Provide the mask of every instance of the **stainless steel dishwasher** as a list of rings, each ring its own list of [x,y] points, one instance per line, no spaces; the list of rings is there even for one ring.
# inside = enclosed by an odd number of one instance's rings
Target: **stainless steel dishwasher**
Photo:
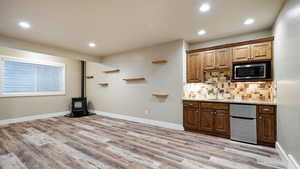
[[[256,117],[256,105],[250,105],[234,104],[230,104],[230,120],[231,136],[231,140],[255,144],[257,144],[257,138]]]

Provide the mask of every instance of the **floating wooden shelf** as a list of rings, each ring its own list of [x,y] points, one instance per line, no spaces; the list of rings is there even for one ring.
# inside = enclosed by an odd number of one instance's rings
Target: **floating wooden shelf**
[[[104,86],[108,86],[109,83],[98,83],[98,85]]]
[[[111,73],[120,72],[120,69],[112,69],[114,70],[110,70],[102,71],[105,73]]]
[[[154,64],[166,64],[167,62],[167,60],[156,60],[151,62]]]
[[[164,98],[168,97],[168,94],[158,93],[153,93],[152,96]]]
[[[122,80],[129,81],[141,81],[146,79],[144,78],[126,78]]]

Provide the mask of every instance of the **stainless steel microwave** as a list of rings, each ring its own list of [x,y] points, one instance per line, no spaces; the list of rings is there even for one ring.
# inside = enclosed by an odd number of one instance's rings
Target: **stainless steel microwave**
[[[269,61],[265,61],[267,62],[259,62],[243,63],[233,64],[233,80],[259,80],[270,79],[271,77],[271,62]]]

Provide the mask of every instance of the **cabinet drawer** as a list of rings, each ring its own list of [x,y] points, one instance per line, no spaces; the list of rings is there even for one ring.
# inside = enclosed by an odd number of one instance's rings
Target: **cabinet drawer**
[[[199,107],[199,103],[197,102],[188,101],[184,101],[183,103],[183,107],[186,109],[198,109]]]
[[[218,103],[201,103],[201,109],[217,109],[228,110],[229,108],[228,104]]]
[[[271,106],[262,105],[258,106],[259,112],[260,113],[273,114],[277,113],[275,111],[275,106]]]

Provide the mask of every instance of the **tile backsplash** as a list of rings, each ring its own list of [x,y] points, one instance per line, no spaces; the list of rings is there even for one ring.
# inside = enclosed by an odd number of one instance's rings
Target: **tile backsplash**
[[[184,97],[188,98],[209,99],[223,99],[236,100],[255,101],[276,102],[276,82],[230,82],[230,72],[205,72],[205,83],[189,83],[184,85]]]

